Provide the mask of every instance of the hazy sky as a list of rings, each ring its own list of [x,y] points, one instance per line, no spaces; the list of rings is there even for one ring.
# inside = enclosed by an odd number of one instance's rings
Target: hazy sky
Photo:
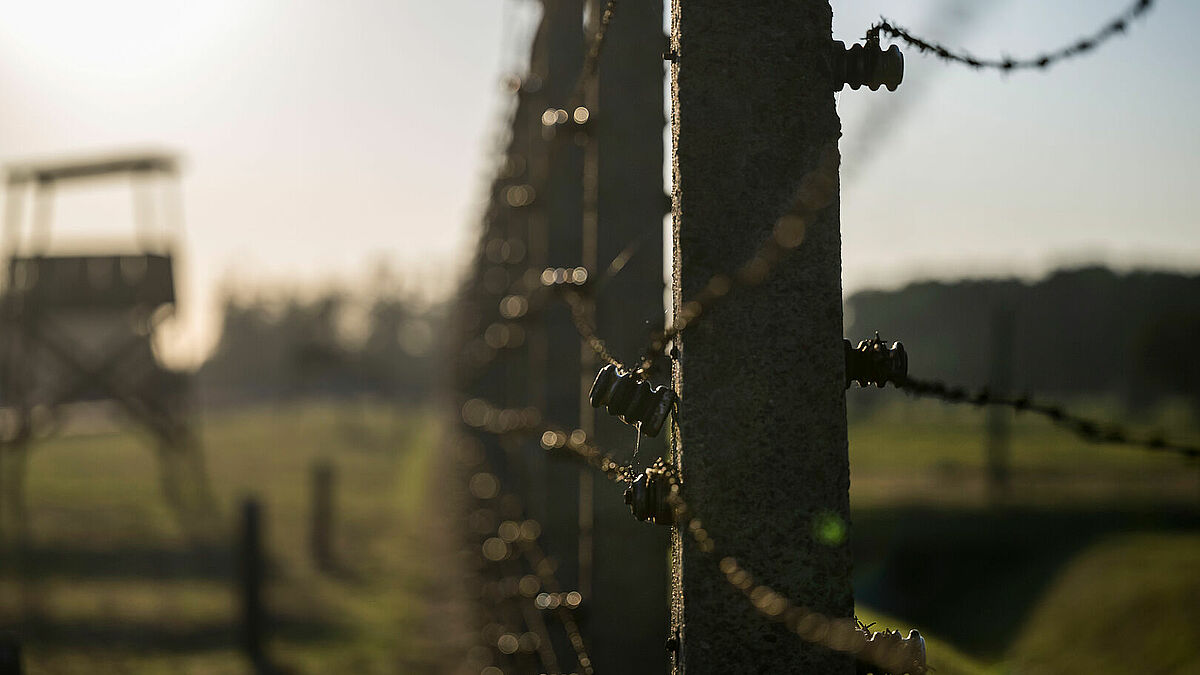
[[[217,288],[287,280],[313,288],[334,279],[359,280],[386,258],[412,279],[433,279],[446,288],[472,237],[501,104],[501,82],[527,38],[534,0],[278,0],[139,0],[0,2],[0,161],[147,146],[176,149],[185,155],[186,258],[181,353],[201,355],[215,337]],[[843,212],[845,289],[897,284],[915,276],[1011,273],[1033,276],[1062,261],[1103,260],[1120,265],[1147,263],[1192,270],[1200,267],[1193,184],[1200,164],[1200,59],[1191,36],[1200,21],[1200,2],[1160,0],[1154,12],[1097,53],[1045,73],[981,74],[906,52],[906,82],[895,94],[845,91],[838,99],[845,129]],[[854,41],[880,13],[932,38],[967,47],[980,56],[1023,55],[1061,45],[1098,27],[1129,1],[1051,2],[1044,0],[836,0],[835,38]],[[95,231],[128,218],[128,197],[119,192],[62,203],[58,220],[65,233]]]

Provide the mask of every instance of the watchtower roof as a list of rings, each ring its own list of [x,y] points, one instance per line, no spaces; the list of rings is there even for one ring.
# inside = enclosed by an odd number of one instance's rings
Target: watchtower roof
[[[40,162],[25,162],[6,165],[5,169],[8,185],[31,183],[45,184],[65,180],[90,178],[119,173],[159,173],[176,174],[179,164],[179,157],[173,153],[157,152],[149,153],[95,156],[75,159]]]

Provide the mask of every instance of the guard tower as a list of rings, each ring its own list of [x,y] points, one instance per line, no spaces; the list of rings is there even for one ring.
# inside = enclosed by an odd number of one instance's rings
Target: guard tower
[[[170,154],[140,154],[66,162],[8,165],[1,296],[0,301],[0,531],[24,531],[24,470],[32,440],[51,434],[78,403],[110,401],[123,419],[148,430],[157,447],[164,494],[188,531],[195,533],[212,507],[201,451],[190,425],[188,376],[164,367],[154,350],[155,333],[176,308],[174,257],[181,225],[178,204],[178,160]],[[130,244],[69,250],[70,242],[51,242],[55,194],[63,189],[107,180],[111,183],[124,181],[133,194],[135,238]]]

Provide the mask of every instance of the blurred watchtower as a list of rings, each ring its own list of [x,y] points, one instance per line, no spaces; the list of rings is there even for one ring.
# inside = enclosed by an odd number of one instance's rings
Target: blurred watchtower
[[[24,474],[31,439],[52,434],[75,404],[106,401],[117,405],[127,419],[149,431],[157,443],[164,493],[186,528],[194,532],[210,503],[202,456],[189,424],[188,375],[165,368],[154,349],[155,336],[165,320],[173,315],[176,305],[174,257],[180,227],[177,158],[167,154],[143,154],[67,162],[8,165],[2,289],[0,304],[0,527],[24,528]],[[58,190],[104,179],[126,179],[133,193],[137,235],[133,244],[64,253],[50,249],[54,199]],[[33,203],[27,214],[26,198]]]

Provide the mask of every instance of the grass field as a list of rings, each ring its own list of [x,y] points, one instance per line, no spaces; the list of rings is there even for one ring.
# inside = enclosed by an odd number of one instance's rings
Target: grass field
[[[271,579],[267,597],[275,623],[269,653],[284,671],[300,673],[440,673],[447,653],[458,649],[447,608],[454,567],[447,566],[442,489],[433,470],[438,428],[426,414],[397,412],[381,405],[311,404],[212,415],[203,426],[208,463],[225,531],[218,545],[196,550],[181,533],[161,496],[151,444],[133,432],[75,435],[48,440],[35,449],[29,470],[30,548],[17,565],[9,555],[0,569],[0,627],[22,634],[28,673],[248,673],[237,647],[230,543],[239,500],[253,494],[263,503]],[[1186,672],[1200,671],[1200,643],[1191,638],[1200,601],[1200,539],[1193,528],[1158,528],[1157,508],[1194,514],[1200,499],[1200,467],[1134,450],[1088,445],[1040,420],[1020,417],[1013,426],[1012,487],[1001,500],[991,500],[984,480],[981,412],[896,397],[897,402],[851,424],[852,499],[857,537],[874,542],[856,563],[865,597],[878,596],[885,607],[860,607],[860,618],[899,628],[919,627],[930,639],[930,660],[940,674]],[[320,572],[308,555],[309,468],[319,458],[337,466],[337,572]],[[918,596],[945,577],[954,596],[935,596],[944,607],[964,607],[961,618],[913,605],[886,584],[897,577],[918,579]],[[1200,431],[1183,409],[1167,408],[1135,428],[1200,440]],[[978,545],[991,538],[1015,554],[1003,564],[1038,579],[976,574],[994,554]],[[1025,559],[1048,539],[1080,528],[1070,546],[1043,545],[1055,555]],[[1128,506],[1143,514],[1110,528],[1108,512],[1123,514]],[[957,631],[956,621],[979,631]],[[1008,624],[991,620],[1007,611]]]
[[[244,673],[248,668],[236,649],[236,601],[232,581],[231,543],[240,499],[253,495],[262,502],[270,580],[266,595],[275,626],[269,652],[283,670],[300,673],[437,672],[441,646],[427,614],[437,592],[439,555],[432,550],[426,523],[437,497],[428,482],[437,426],[420,413],[398,414],[381,406],[308,406],[216,415],[203,426],[207,460],[225,531],[216,545],[194,550],[181,532],[160,494],[155,457],[147,440],[130,433],[70,436],[36,446],[29,469],[30,551],[20,574],[9,564],[0,583],[0,626],[15,628],[25,639],[25,656],[29,673]],[[336,468],[336,545],[339,569],[333,574],[319,572],[309,556],[309,467],[317,459],[329,459]]]
[[[1011,417],[1011,484],[1005,492],[989,492],[984,460],[985,413],[969,407],[893,397],[891,403],[850,423],[851,497],[857,536],[871,542],[855,552],[859,601],[873,594],[904,610],[885,617],[870,607],[860,607],[860,618],[890,626],[918,628],[932,636],[928,658],[941,675],[952,673],[1061,673],[1200,672],[1200,647],[1193,630],[1200,608],[1200,464],[1123,446],[1089,444],[1042,419],[1026,415]],[[1164,432],[1181,441],[1200,442],[1200,429],[1186,407],[1168,405],[1128,424],[1132,433]],[[1098,419],[1123,421],[1113,406],[1100,401],[1073,406]],[[962,644],[947,644],[936,637],[961,636]],[[873,576],[892,588],[880,591]]]

